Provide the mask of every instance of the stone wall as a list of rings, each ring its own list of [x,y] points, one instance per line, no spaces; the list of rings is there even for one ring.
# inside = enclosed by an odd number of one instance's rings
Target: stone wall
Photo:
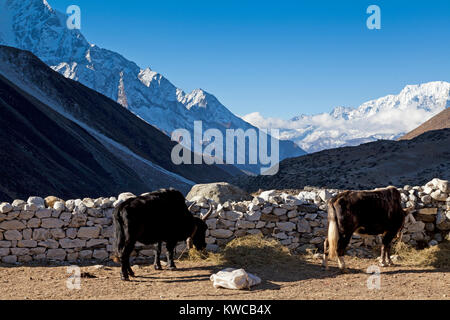
[[[113,250],[114,236],[112,221],[113,207],[133,194],[125,193],[116,198],[82,199],[64,201],[53,197],[45,198],[31,197],[26,201],[16,200],[12,203],[0,203],[0,260],[4,263],[21,263],[33,261],[51,260],[75,262],[82,260],[108,260]],[[217,203],[212,202],[214,210],[207,222],[209,228],[206,239],[208,250],[215,251],[236,237],[252,234],[259,234],[277,239],[294,252],[301,253],[311,250],[321,250],[327,227],[326,201],[340,191],[308,188],[297,194],[290,194],[274,190],[265,191],[248,201]],[[403,207],[415,207],[415,212],[407,217],[402,241],[418,246],[433,246],[449,237],[450,223],[450,202],[448,182],[435,179],[424,186],[417,187],[406,186],[400,189]],[[367,255],[370,249],[379,245],[380,237],[362,237],[354,235],[351,242],[348,253],[358,255]],[[153,256],[153,247],[138,244],[133,255],[136,259],[146,259]],[[207,199],[200,199],[192,209],[195,215],[205,214],[209,207]],[[179,243],[177,253],[184,249],[185,243]]]

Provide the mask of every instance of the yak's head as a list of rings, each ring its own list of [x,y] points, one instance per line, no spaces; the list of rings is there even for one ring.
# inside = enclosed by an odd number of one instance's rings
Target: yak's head
[[[208,228],[206,222],[205,222],[211,214],[212,212],[212,207],[210,203],[210,207],[208,212],[201,218],[194,217],[194,229],[191,235],[187,240],[187,245],[190,250],[194,245],[196,249],[200,251],[206,248],[206,243],[205,239],[206,235],[206,231]],[[192,204],[189,208],[189,210],[194,205]]]

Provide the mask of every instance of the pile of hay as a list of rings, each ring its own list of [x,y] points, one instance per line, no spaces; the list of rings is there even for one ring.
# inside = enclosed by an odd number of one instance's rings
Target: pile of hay
[[[438,245],[427,248],[420,250],[418,250],[402,242],[398,242],[393,249],[393,253],[398,255],[402,264],[406,264],[416,266],[423,266],[439,268],[446,267],[450,267],[450,241],[445,241]]]
[[[209,252],[205,254],[193,249],[190,250],[185,258],[190,261],[202,261],[211,262],[218,265],[237,266],[244,268],[249,266],[254,267],[263,267],[269,265],[275,266],[278,265],[285,265],[290,263],[294,263],[298,264],[299,258],[291,254],[289,249],[280,244],[278,240],[264,238],[260,235],[251,235],[237,238],[228,243],[220,252],[216,253]]]

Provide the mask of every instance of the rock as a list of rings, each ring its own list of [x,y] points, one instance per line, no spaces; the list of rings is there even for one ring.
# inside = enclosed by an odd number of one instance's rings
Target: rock
[[[263,191],[258,197],[262,199],[266,202],[269,202],[275,195],[276,197],[276,190],[269,190],[267,191]]]
[[[0,214],[5,214],[13,210],[13,206],[11,204],[7,203],[1,203],[0,206]]]
[[[279,221],[279,217],[275,215],[271,214],[266,214],[262,213],[261,216],[260,220],[263,221],[273,222],[277,222]]]
[[[303,217],[306,219],[312,221],[316,219],[317,218],[317,214],[307,214]]]
[[[438,211],[437,208],[422,208],[417,210],[416,218],[421,221],[428,222],[434,222],[436,218],[437,212]]]
[[[33,197],[29,197],[27,201],[27,204],[31,205],[35,205],[38,208],[45,208],[45,200],[43,198],[35,196],[31,196]]]
[[[272,206],[266,206],[268,207],[264,207],[262,210],[262,213],[265,214],[269,214],[273,212],[274,207]]]
[[[227,201],[233,201],[237,202],[247,200],[252,200],[253,197],[243,190],[238,187],[228,183],[224,182],[217,182],[219,183],[200,184],[194,185],[189,192],[185,198],[190,201],[197,201],[202,198],[209,199],[214,201],[218,203],[223,203]]]
[[[316,246],[313,244],[306,244],[299,247],[298,247],[297,251],[303,253],[312,253],[316,250]]]
[[[444,193],[440,190],[436,190],[430,194],[431,198],[432,198],[437,201],[446,201],[448,197],[448,194],[446,193]]]
[[[7,241],[3,240],[4,241],[0,241],[0,248],[6,248],[11,247],[12,243],[11,241]]]
[[[86,245],[86,241],[85,240],[75,239],[71,239],[65,238],[59,240],[59,243],[62,248],[81,248],[85,246]]]
[[[81,227],[78,232],[77,237],[80,238],[96,238],[99,236],[100,232],[100,228],[96,227]]]
[[[61,228],[64,224],[64,222],[59,219],[55,218],[45,218],[41,220],[41,228],[52,229],[57,228]]]
[[[59,247],[59,244],[56,240],[52,239],[47,239],[44,241],[42,241],[38,243],[38,246],[54,249],[55,249]]]
[[[40,224],[41,224],[41,220],[37,218],[32,218],[28,221],[27,222],[27,227],[30,228],[39,228]]]
[[[10,256],[6,256],[2,257],[2,262],[4,263],[11,264],[15,264],[17,261],[17,256],[13,255],[8,255]]]
[[[83,250],[79,252],[79,258],[83,260],[91,259],[92,258],[92,254],[93,254],[92,250]]]
[[[33,232],[32,238],[35,240],[45,240],[49,238],[50,238],[50,232],[48,229],[38,228],[39,229],[34,229]]]
[[[242,218],[243,217],[243,213],[236,211],[225,211],[225,218],[228,220],[233,221],[237,221],[237,220]]]
[[[273,213],[277,216],[285,215],[287,213],[287,209],[281,208],[274,208],[273,211]]]
[[[252,204],[256,205],[260,205],[264,204],[265,201],[263,201],[265,200],[259,197],[254,197],[252,200]]]
[[[321,200],[325,202],[330,199],[332,198],[332,193],[331,193],[327,190],[320,190],[318,194],[318,195],[321,199]]]
[[[233,234],[234,233],[230,230],[226,229],[218,229],[214,230],[210,230],[210,232],[211,236],[212,236],[219,239],[226,239],[232,236]]]
[[[440,230],[444,230],[442,231],[449,230],[450,230],[450,211],[445,214],[446,213],[442,211],[438,211],[436,219],[436,227]]]
[[[309,233],[311,232],[311,228],[309,223],[306,219],[302,219],[298,222],[297,227],[298,232],[303,233]]]
[[[46,259],[57,260],[61,261],[65,260],[66,255],[66,251],[63,249],[48,249],[46,257],[48,258]]]
[[[422,196],[421,198],[421,202],[425,204],[429,204],[433,201],[432,200],[431,196],[427,194],[427,195]]]
[[[0,248],[0,257],[7,256],[10,254],[10,249],[8,248]]]
[[[15,200],[10,204],[13,206],[13,210],[22,210],[26,203],[24,200],[21,200],[17,199]]]
[[[19,215],[19,219],[24,220],[28,220],[32,218],[35,214],[35,212],[33,211],[24,211],[26,210],[22,211],[21,212]]]
[[[212,252],[218,252],[219,250],[219,246],[214,244],[207,244],[206,249],[207,251]]]
[[[124,192],[126,193],[122,193],[119,195],[117,200],[122,201],[124,201],[130,198],[136,197],[133,193],[129,192]]]
[[[49,196],[44,199],[45,206],[48,208],[54,208],[54,204],[57,202],[62,202],[64,205],[64,201],[61,199],[57,197],[53,196]]]
[[[443,193],[445,193],[450,192],[448,180],[443,180],[436,178],[434,178],[434,179],[427,183],[426,186],[433,187],[434,189],[438,189]]]
[[[66,208],[64,202],[60,201],[58,201],[53,204],[54,211],[55,210],[61,212],[65,210]]]
[[[315,205],[299,205],[298,207],[297,205],[297,210],[301,212],[312,213],[314,213],[318,211],[318,207]]]
[[[294,223],[290,222],[277,222],[276,225],[280,230],[284,231],[289,232],[294,230],[296,226]]]
[[[85,246],[88,248],[100,246],[104,246],[108,244],[108,240],[106,239],[91,239],[87,241]]]
[[[108,258],[109,256],[108,252],[106,250],[102,249],[95,249],[93,252],[93,258],[100,260],[104,260]]]
[[[288,237],[286,234],[287,233],[281,232],[274,234],[274,237],[280,240],[284,240],[289,238]]]
[[[65,238],[66,236],[65,232],[60,228],[56,228],[54,229],[50,229],[50,232],[52,236],[55,240]]]
[[[436,240],[432,240],[427,244],[431,247],[431,246],[435,246],[439,244],[438,243]]]
[[[95,201],[90,198],[84,198],[82,201],[84,205],[88,208],[94,208],[95,206]]]
[[[21,230],[26,228],[25,224],[22,223],[22,222],[15,220],[11,220],[9,221],[4,221],[0,223],[0,229],[7,230]]]
[[[259,221],[261,217],[261,211],[253,211],[245,213],[245,219],[247,219],[249,221]]]
[[[87,216],[84,214],[75,213],[74,215],[73,213],[71,220],[69,224],[69,227],[76,228],[81,227],[85,225],[87,221]]]
[[[243,229],[252,229],[256,226],[254,222],[252,222],[244,220],[238,220],[236,223],[236,228]]]
[[[413,233],[422,232],[425,228],[425,224],[421,221],[417,221],[417,222],[410,224],[407,228],[408,232]]]
[[[320,237],[314,237],[314,238],[310,240],[310,244],[318,244],[323,243],[324,240]]]
[[[33,240],[19,240],[17,246],[21,248],[33,248],[37,246],[37,241]]]

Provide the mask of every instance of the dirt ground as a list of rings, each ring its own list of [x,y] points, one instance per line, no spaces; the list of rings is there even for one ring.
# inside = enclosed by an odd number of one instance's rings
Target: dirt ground
[[[142,299],[239,299],[300,300],[309,299],[450,299],[450,268],[441,269],[403,265],[381,268],[380,289],[368,289],[367,283],[372,274],[366,273],[367,268],[377,262],[373,259],[365,259],[346,257],[348,272],[343,274],[336,267],[336,263],[331,262],[329,271],[322,270],[319,259],[298,258],[298,266],[275,269],[270,267],[246,270],[262,278],[263,282],[249,290],[214,289],[209,278],[211,274],[228,266],[221,266],[208,262],[199,262],[181,261],[177,262],[178,270],[174,271],[165,270],[157,271],[150,265],[134,265],[133,269],[137,276],[128,282],[120,281],[119,268],[115,266],[106,266],[99,268],[92,266],[82,266],[80,271],[94,277],[82,277],[79,290],[68,290],[66,282],[70,275],[67,271],[67,266],[12,266],[0,265],[0,299]]]

